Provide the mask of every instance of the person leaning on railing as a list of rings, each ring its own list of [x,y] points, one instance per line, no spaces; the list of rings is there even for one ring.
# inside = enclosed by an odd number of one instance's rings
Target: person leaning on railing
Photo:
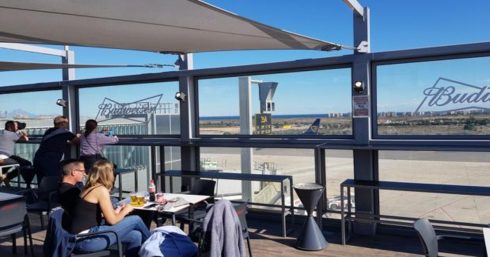
[[[34,175],[33,170],[27,168],[33,166],[31,162],[18,156],[14,155],[15,143],[21,141],[29,141],[28,134],[21,130],[25,128],[26,124],[16,121],[10,120],[5,123],[5,130],[0,133],[0,165],[19,164],[21,175],[29,188]],[[9,181],[18,176],[19,169],[14,169],[14,170],[5,175],[0,172],[0,183],[4,182],[8,187]]]
[[[84,162],[86,171],[89,171],[94,163],[98,160],[106,159],[102,156],[103,146],[107,144],[114,144],[119,141],[118,137],[111,134],[107,135],[103,133],[97,132],[97,121],[90,119],[85,122],[85,131],[80,138],[80,159]]]
[[[127,216],[134,208],[130,205],[124,205],[114,209],[110,199],[110,193],[114,181],[113,164],[106,160],[99,160],[94,163],[92,169],[89,173],[87,182],[74,208],[71,226],[71,233],[76,234],[89,233],[101,231],[114,231],[125,246],[125,254],[127,257],[138,256],[138,252],[142,244],[151,234],[139,216]],[[77,243],[77,251],[90,252],[101,250],[117,242],[115,236],[105,236],[89,238]],[[103,223],[102,216],[105,218]]]
[[[60,162],[64,154],[68,149],[69,144],[77,144],[79,141],[79,136],[73,133],[68,130],[68,119],[64,116],[58,116],[53,119],[54,127],[47,130],[43,136],[41,143],[34,157],[34,166],[36,171],[38,183],[41,181],[44,176],[54,176],[61,177],[61,166]]]

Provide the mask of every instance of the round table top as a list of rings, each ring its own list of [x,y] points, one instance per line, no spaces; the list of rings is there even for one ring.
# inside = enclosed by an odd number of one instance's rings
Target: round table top
[[[299,183],[292,186],[297,190],[319,190],[323,189],[323,186],[319,185],[320,184],[310,183]]]

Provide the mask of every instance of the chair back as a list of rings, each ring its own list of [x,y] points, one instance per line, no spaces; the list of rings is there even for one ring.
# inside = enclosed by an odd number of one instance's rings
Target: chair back
[[[246,214],[248,213],[247,208],[247,203],[241,203],[239,204],[235,204],[234,207],[240,222],[243,236],[244,238],[248,238],[249,237],[248,230],[248,226],[246,218]]]
[[[38,187],[38,198],[41,200],[47,201],[51,192],[57,192],[59,187],[59,184],[60,180],[58,176],[46,176],[42,178]]]
[[[192,182],[192,184],[190,192],[191,194],[202,195],[206,195],[212,197],[214,196],[216,181],[211,180],[197,179]]]
[[[88,253],[76,253],[76,246],[77,242],[86,238],[105,235],[111,235],[115,237],[116,241],[115,246],[117,246],[117,257],[123,257],[122,248],[122,244],[116,232],[112,231],[104,231],[74,235],[64,229],[63,224],[63,220],[67,217],[62,208],[59,207],[52,210],[49,216],[49,223],[43,247],[44,256],[58,257],[71,256],[95,257],[106,256],[112,256],[110,250],[104,249]]]
[[[49,222],[43,247],[43,252],[45,256],[54,256],[58,257],[65,256],[69,256],[72,252],[75,246],[75,241],[76,237],[65,230],[62,225],[62,221],[64,214],[64,210],[61,208],[54,208],[49,215]]]
[[[423,219],[419,219],[414,223],[414,227],[417,232],[418,232],[419,238],[424,248],[426,256],[431,257],[437,257],[438,255],[438,239],[434,229],[432,225],[428,219],[424,218]]]
[[[24,224],[25,215],[27,214],[26,204],[24,198],[20,196],[2,193],[0,193],[0,196],[2,199],[5,198],[0,204],[0,211],[1,215],[0,222],[0,230],[11,228],[17,225]]]

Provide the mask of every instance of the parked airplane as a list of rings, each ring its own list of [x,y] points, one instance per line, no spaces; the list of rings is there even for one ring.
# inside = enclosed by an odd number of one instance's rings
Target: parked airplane
[[[304,133],[304,135],[317,135],[319,134],[320,118],[317,118],[312,124]]]

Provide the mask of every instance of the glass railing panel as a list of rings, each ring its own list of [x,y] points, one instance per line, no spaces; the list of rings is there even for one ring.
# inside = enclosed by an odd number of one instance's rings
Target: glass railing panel
[[[479,57],[477,58],[470,58],[434,61],[379,65],[376,67],[377,99],[377,134],[384,136],[422,135],[461,136],[490,136],[490,76],[487,72],[490,68],[490,57]]]

